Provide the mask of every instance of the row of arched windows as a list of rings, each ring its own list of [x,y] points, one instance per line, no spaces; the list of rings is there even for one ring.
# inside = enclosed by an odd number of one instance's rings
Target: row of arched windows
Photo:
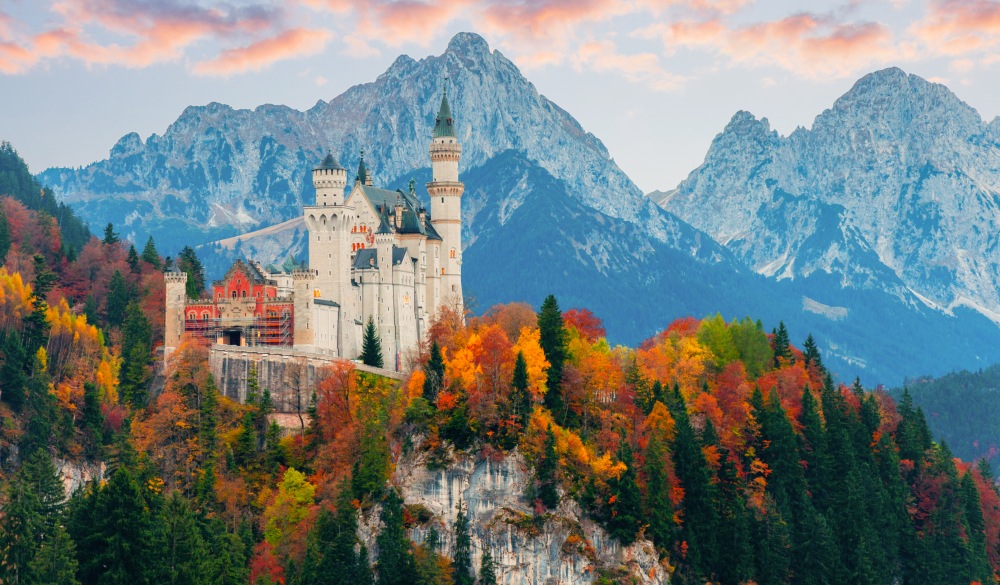
[[[366,245],[363,243],[355,243],[353,244],[352,245],[352,252],[358,250],[365,249]]]

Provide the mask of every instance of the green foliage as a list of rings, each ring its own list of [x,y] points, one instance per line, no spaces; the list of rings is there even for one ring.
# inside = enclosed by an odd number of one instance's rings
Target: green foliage
[[[551,425],[547,430],[542,453],[535,466],[535,475],[536,492],[539,500],[545,508],[554,509],[558,506],[560,498],[557,487],[558,483],[558,456],[555,449],[556,441]]]
[[[454,571],[453,575],[454,585],[473,585],[475,579],[472,570],[472,561],[471,538],[469,532],[469,522],[463,504],[460,500],[458,506],[458,511],[453,527],[454,538],[453,567]]]
[[[383,354],[381,344],[381,340],[378,334],[373,318],[370,315],[367,324],[363,334],[362,345],[362,352],[359,358],[365,365],[379,368],[383,367]]]
[[[152,236],[149,237],[141,255],[141,259],[151,265],[155,269],[159,270],[162,266],[161,259],[157,250]]]
[[[405,533],[403,518],[402,501],[395,489],[387,489],[380,517],[382,528],[377,538],[379,554],[376,566],[377,580],[376,585],[410,585],[412,577],[416,572],[416,568],[410,548],[410,542]]]
[[[739,352],[729,327],[721,315],[717,314],[702,320],[698,329],[697,336],[698,341],[712,352],[716,368],[720,370],[729,363],[740,358]]]
[[[370,420],[364,423],[364,431],[361,437],[359,455],[356,460],[353,468],[351,480],[352,492],[357,499],[361,500],[368,496],[379,498],[383,494],[388,477],[391,463],[389,447],[384,431],[377,421]]]
[[[739,356],[751,378],[757,378],[772,366],[774,355],[771,345],[759,321],[756,322],[747,317],[739,321],[734,320],[730,325],[730,334]]]
[[[122,325],[122,349],[123,363],[120,384],[120,393],[124,401],[134,406],[142,406],[146,404],[148,387],[152,379],[151,353],[152,335],[152,330],[147,318],[136,302],[130,302],[126,309],[124,321]]]
[[[194,250],[189,246],[185,246],[181,251],[177,258],[177,265],[179,270],[187,274],[186,291],[188,298],[195,299],[199,298],[205,292],[205,280],[203,267]]]
[[[538,324],[540,332],[539,343],[550,365],[546,373],[547,377],[547,391],[544,398],[544,404],[561,424],[565,424],[569,414],[562,393],[562,377],[566,355],[566,331],[559,306],[556,299],[553,295],[549,295],[543,302],[538,315]]]
[[[629,545],[635,540],[639,527],[643,524],[642,505],[642,496],[637,483],[637,473],[631,447],[627,441],[623,441],[619,448],[618,455],[618,460],[625,465],[625,470],[617,477],[612,479],[609,483],[614,500],[610,505],[612,515],[608,525],[609,533],[625,545]]]
[[[21,412],[26,399],[25,390],[27,382],[27,373],[30,369],[31,362],[23,346],[20,335],[15,331],[3,331],[2,342],[3,362],[0,366],[0,377],[3,381],[2,399],[9,405],[14,412]]]
[[[523,352],[518,351],[515,361],[512,377],[510,401],[512,405],[512,411],[522,428],[526,428],[529,417],[532,411],[533,403],[532,397],[529,390],[529,380],[526,361]]]
[[[791,359],[789,335],[783,321],[780,321],[777,329],[773,331],[772,347],[774,355],[774,367],[779,367],[781,359]]]
[[[108,295],[106,301],[106,314],[105,319],[107,324],[112,327],[120,327],[125,320],[128,306],[133,296],[131,288],[120,271],[115,270],[110,281],[109,286]]]
[[[104,227],[104,237],[103,235],[102,243],[106,245],[110,245],[117,244],[120,240],[119,236],[114,230],[114,225],[110,222]]]
[[[493,559],[491,551],[489,546],[485,546],[481,560],[478,585],[497,585],[496,566]]]
[[[127,255],[127,262],[130,268],[130,271],[134,274],[140,274],[141,272],[140,260],[137,252],[134,246],[130,244],[129,249]]]

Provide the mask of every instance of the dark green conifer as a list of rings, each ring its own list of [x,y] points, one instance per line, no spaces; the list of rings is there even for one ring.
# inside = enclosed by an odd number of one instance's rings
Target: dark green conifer
[[[484,545],[484,548],[480,566],[478,585],[497,585],[498,581],[497,580],[495,564],[489,546]]]
[[[389,488],[386,493],[380,518],[382,524],[382,528],[377,538],[378,549],[379,553],[376,565],[377,585],[410,585],[413,577],[416,573],[414,561],[410,549],[410,542],[405,533],[403,518],[402,501],[394,488]]]
[[[617,478],[613,478],[608,482],[615,500],[610,504],[611,516],[608,528],[611,535],[619,540],[623,545],[628,546],[635,540],[639,527],[643,523],[642,508],[642,497],[637,482],[637,475],[631,445],[624,439],[619,447],[618,456],[619,461],[625,465],[625,469]]]
[[[359,359],[366,365],[381,368],[383,367],[383,356],[380,338],[373,319],[370,315],[367,324],[363,334],[362,345],[362,352]]]
[[[533,402],[529,387],[529,380],[526,361],[522,352],[518,351],[515,362],[511,385],[511,394],[510,398],[513,412],[522,428],[526,428],[528,420],[532,412]]]
[[[2,206],[0,206],[0,265],[4,264],[7,255],[10,249],[12,242],[9,223],[5,212]]]
[[[808,369],[814,363],[818,371],[823,372],[824,368],[822,363],[821,356],[814,339],[810,332],[803,345],[803,352],[805,365]]]
[[[187,274],[186,293],[189,298],[196,299],[200,297],[204,292],[205,288],[204,269],[193,248],[189,246],[185,246],[181,251],[177,258],[177,266],[179,270]]]
[[[423,396],[431,406],[436,404],[437,396],[440,390],[444,380],[445,367],[443,357],[440,346],[436,340],[432,340],[429,353],[429,358],[426,367],[424,368],[425,376],[425,380],[423,386]]]
[[[560,309],[556,299],[553,295],[549,295],[544,301],[538,314],[538,324],[540,332],[539,343],[550,365],[547,371],[547,389],[544,399],[544,404],[561,423],[565,424],[568,415],[561,389],[562,376],[566,354],[566,332]]]
[[[102,243],[106,245],[111,245],[120,242],[118,234],[114,230],[113,223],[109,222],[106,226],[104,230],[104,235]]]
[[[558,482],[557,476],[558,468],[558,456],[555,449],[556,443],[555,436],[550,425],[547,430],[542,453],[536,463],[535,481],[537,488],[537,496],[545,508],[554,509],[559,505]]]
[[[157,250],[152,236],[149,237],[140,258],[151,265],[154,269],[159,270],[161,269],[161,260]]]
[[[106,321],[109,326],[114,327],[120,327],[125,320],[128,306],[132,298],[132,292],[122,273],[118,270],[114,270],[109,285],[106,301]]]
[[[455,585],[473,585],[475,580],[472,568],[472,561],[471,538],[469,532],[469,523],[463,503],[459,501],[456,519],[453,525],[454,541],[455,542],[453,556],[453,579]]]
[[[774,355],[774,367],[779,367],[781,358],[790,359],[792,355],[789,348],[790,344],[789,335],[783,321],[780,321],[777,329],[773,331],[772,347]]]
[[[134,274],[141,274],[140,258],[134,246],[130,244],[129,249],[127,255],[127,262],[130,268],[130,271]]]

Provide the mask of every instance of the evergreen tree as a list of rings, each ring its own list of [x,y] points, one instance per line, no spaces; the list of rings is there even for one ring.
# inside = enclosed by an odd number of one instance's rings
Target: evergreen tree
[[[130,268],[130,271],[134,274],[141,274],[140,258],[134,246],[130,244],[127,256],[127,262]]]
[[[673,518],[673,505],[670,499],[670,492],[671,488],[666,471],[666,447],[661,437],[654,433],[648,439],[644,468],[646,481],[645,510],[645,518],[649,525],[647,533],[657,547],[665,551],[671,549],[674,525]]]
[[[732,585],[748,582],[754,575],[753,556],[753,546],[751,540],[751,514],[748,509],[743,485],[737,468],[728,450],[717,444],[720,463],[718,475],[717,503],[715,507],[718,511],[719,527],[716,534],[718,550],[718,558],[716,562],[716,573],[720,585]]]
[[[387,492],[380,517],[382,528],[377,538],[378,549],[379,553],[376,566],[377,578],[376,585],[410,585],[412,578],[415,573],[415,565],[410,549],[410,542],[405,533],[403,518],[402,501],[394,488],[389,488]]]
[[[91,382],[84,382],[84,402],[82,414],[81,426],[86,436],[86,452],[89,457],[94,458],[98,456],[103,442],[103,435],[102,431],[104,422],[101,410],[101,403],[100,393],[97,385]]]
[[[568,414],[561,390],[562,375],[566,356],[566,332],[561,312],[556,299],[553,295],[549,295],[543,302],[538,317],[538,324],[540,332],[539,343],[550,365],[547,371],[547,389],[544,399],[544,404],[560,422],[565,425]]]
[[[478,585],[497,585],[498,581],[497,580],[495,564],[489,546],[484,545],[483,556],[482,554],[479,575]]]
[[[360,452],[355,461],[351,478],[351,485],[355,498],[362,501],[367,495],[377,498],[382,495],[386,481],[389,477],[389,471],[391,463],[391,457],[384,431],[377,422],[369,420],[364,423],[360,443]]]
[[[527,424],[532,412],[533,401],[529,388],[529,380],[526,361],[522,352],[518,351],[514,367],[511,386],[511,394],[510,398],[513,412],[522,428],[526,428]]]
[[[29,566],[34,583],[49,585],[79,585],[76,575],[78,565],[75,545],[64,527],[60,524],[55,524],[55,530],[50,537],[41,543],[37,554]]]
[[[0,368],[0,377],[3,381],[2,398],[11,408],[16,413],[20,412],[25,402],[25,388],[27,381],[26,369],[29,362],[21,340],[21,336],[13,329],[2,333],[2,342],[3,362]]]
[[[205,286],[204,269],[194,250],[189,246],[185,246],[181,251],[177,258],[177,266],[179,270],[187,274],[186,293],[188,298],[197,299],[205,292]]]
[[[781,358],[790,359],[792,355],[789,348],[790,344],[789,335],[783,321],[779,321],[779,326],[773,333],[772,347],[774,356],[774,367],[779,367]]]
[[[383,359],[381,343],[373,318],[370,315],[367,324],[363,334],[362,347],[362,352],[359,358],[365,365],[379,368],[383,368]]]
[[[109,285],[108,293],[106,301],[106,321],[109,326],[114,327],[120,327],[126,318],[127,309],[132,297],[132,292],[122,273],[118,270],[114,270]]]
[[[23,479],[15,479],[8,491],[8,499],[3,510],[4,516],[0,526],[0,564],[4,577],[3,582],[15,584],[36,582],[31,566],[38,555],[41,542],[39,535],[43,533],[43,519],[39,511],[40,506],[37,496]]]
[[[440,346],[436,340],[432,340],[428,361],[424,369],[425,375],[425,380],[423,386],[423,396],[431,406],[436,404],[437,396],[440,390],[444,380],[445,368],[443,357]]]
[[[469,532],[469,522],[462,502],[459,500],[457,517],[453,525],[455,543],[453,555],[453,577],[455,585],[473,585],[475,580],[472,570],[472,561],[471,538]]]
[[[970,564],[971,580],[986,583],[993,581],[993,572],[990,566],[987,555],[987,547],[986,528],[979,493],[971,472],[963,474],[960,486],[960,495],[964,508],[964,516],[966,532],[968,540],[967,548],[969,552],[968,563]]]
[[[159,582],[174,585],[209,585],[210,567],[210,552],[203,538],[196,515],[191,508],[189,501],[175,491],[167,500],[162,513],[156,520],[158,535],[162,537],[154,545],[156,551],[151,560],[151,566],[145,568],[147,572],[157,574]]]
[[[149,237],[140,258],[151,265],[154,269],[159,270],[161,269],[161,261],[152,236]]]
[[[631,445],[624,439],[619,447],[618,460],[625,465],[625,470],[616,478],[609,479],[609,484],[614,500],[610,505],[611,511],[611,518],[608,526],[610,535],[618,539],[623,545],[628,546],[634,541],[639,528],[643,521],[642,510],[642,497],[637,482],[637,475]]]
[[[546,508],[554,509],[558,506],[560,498],[557,490],[558,482],[557,476],[558,468],[558,456],[555,449],[556,443],[555,436],[550,425],[547,430],[542,453],[536,463],[536,472],[537,497]]]
[[[4,264],[12,243],[9,223],[6,214],[2,205],[0,205],[0,265]]]
[[[47,454],[50,448],[56,444],[61,436],[58,432],[59,414],[58,405],[55,395],[49,391],[51,380],[47,370],[44,351],[40,347],[35,358],[32,373],[26,387],[26,403],[28,414],[26,431],[21,439],[20,448],[21,457],[29,458],[37,451],[41,451]]]
[[[814,363],[818,371],[823,372],[824,368],[822,363],[821,356],[814,339],[811,333],[810,333],[803,345],[803,350],[805,365],[807,368]]]
[[[104,230],[104,235],[102,243],[106,245],[111,245],[120,242],[118,234],[114,230],[113,223],[109,222],[106,226]]]
[[[120,392],[124,401],[133,406],[144,406],[147,399],[148,389],[152,379],[151,354],[152,330],[146,317],[136,302],[130,302],[126,309],[126,313],[122,328],[122,354],[124,358],[122,369],[120,385]]]
[[[38,348],[46,344],[50,328],[47,317],[48,305],[46,299],[48,294],[52,289],[57,279],[57,275],[49,269],[48,263],[43,255],[36,253],[33,257],[33,265],[35,273],[31,295],[33,308],[30,314],[25,319],[26,323],[24,345],[27,351],[33,354]]]

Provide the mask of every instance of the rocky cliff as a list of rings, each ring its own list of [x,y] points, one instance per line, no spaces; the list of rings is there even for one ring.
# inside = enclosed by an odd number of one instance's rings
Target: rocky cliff
[[[453,545],[451,529],[459,501],[467,506],[473,547],[473,567],[478,568],[484,547],[488,546],[497,565],[498,582],[508,585],[541,585],[545,584],[582,585],[594,583],[600,575],[618,582],[631,581],[643,585],[661,585],[669,582],[666,566],[660,562],[650,541],[641,540],[626,548],[609,537],[603,529],[585,517],[575,502],[565,498],[559,508],[539,522],[522,498],[530,478],[528,467],[522,456],[515,452],[494,460],[475,460],[472,456],[461,455],[445,469],[429,470],[421,457],[405,456],[399,463],[393,478],[407,505],[428,514],[431,519],[414,530],[412,536],[419,542],[433,524],[443,538],[444,554],[451,555]],[[377,528],[377,509],[363,518],[361,531],[369,550],[374,551]]]

